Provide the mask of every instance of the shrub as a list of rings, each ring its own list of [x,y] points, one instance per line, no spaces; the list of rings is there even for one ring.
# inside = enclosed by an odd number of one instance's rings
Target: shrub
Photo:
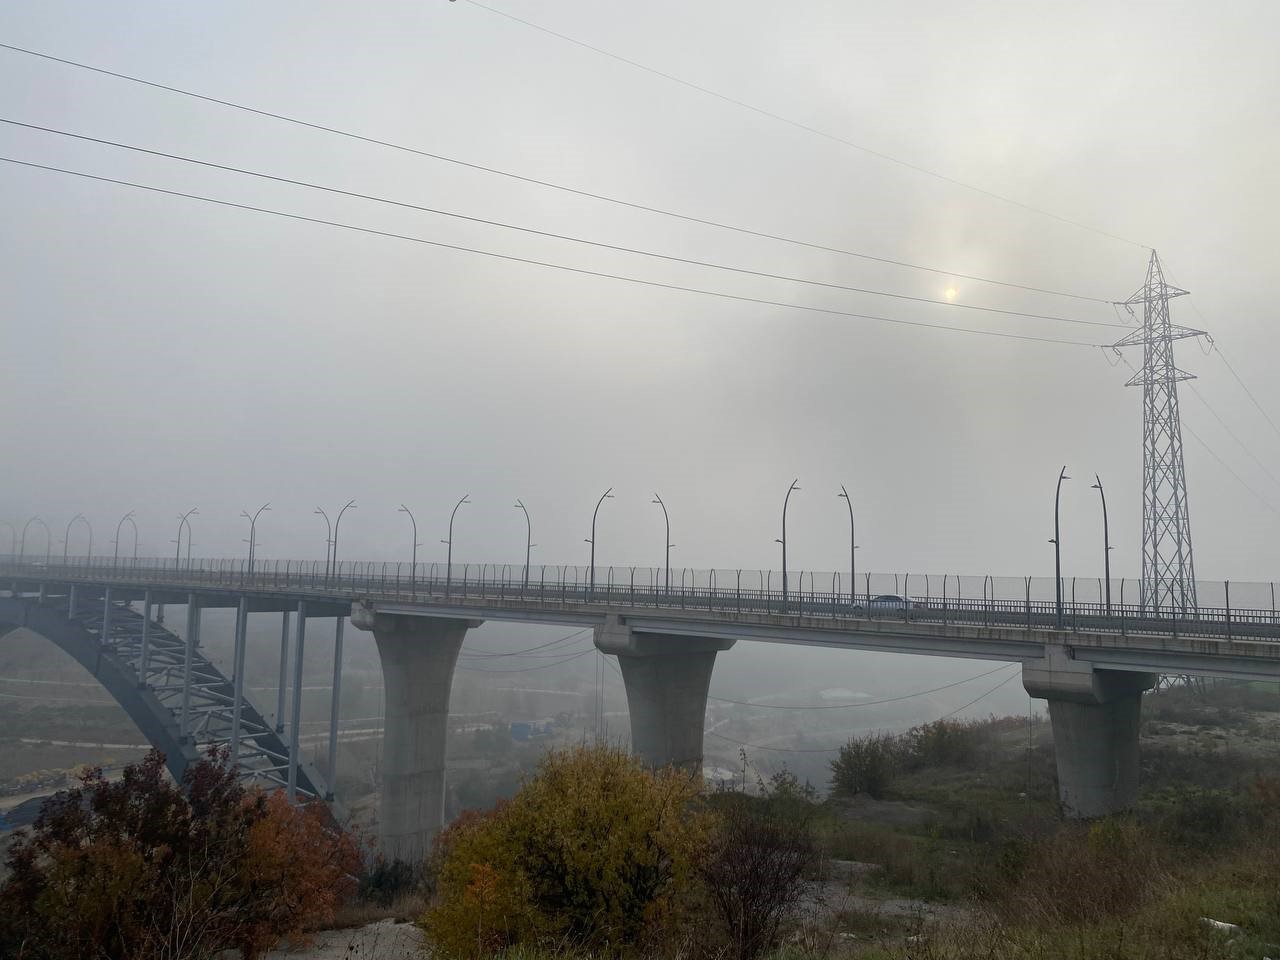
[[[277,940],[329,917],[358,858],[353,840],[332,830],[323,808],[292,808],[278,795],[272,797],[244,788],[224,751],[213,751],[189,770],[181,787],[168,781],[163,755],[153,749],[141,763],[126,768],[119,782],[108,782],[97,768],[83,774],[80,787],[55,795],[45,805],[30,834],[19,834],[8,852],[9,877],[0,889],[0,955],[30,960],[76,956],[130,957],[136,960],[178,956],[199,960],[229,948],[253,958]]]
[[[815,847],[806,821],[786,814],[795,810],[797,797],[789,793],[782,804],[772,803],[773,796],[761,800],[737,795],[726,795],[718,806],[721,816],[709,854],[702,862],[699,871],[706,887],[708,899],[723,928],[728,955],[736,960],[752,960],[777,943],[779,929],[795,912],[803,892],[803,872],[815,856]],[[784,778],[781,782],[788,788],[796,784]]]
[[[1129,915],[1142,905],[1166,877],[1155,843],[1139,825],[1128,819],[1110,817],[1088,826],[1064,826],[1054,837],[1027,847],[1010,848],[1000,864],[1008,885],[995,892],[1007,917],[1020,923],[1049,926],[1094,922]]]
[[[876,799],[881,799],[890,784],[901,768],[901,751],[896,738],[882,733],[875,733],[867,736],[851,740],[841,748],[837,757],[831,762],[832,776],[832,787],[835,793],[842,795],[865,793]]]
[[[357,897],[364,902],[387,908],[398,898],[430,887],[430,878],[427,871],[405,860],[397,859],[389,861],[378,859],[369,869],[360,876],[357,889]]]
[[[954,766],[971,764],[977,757],[978,749],[988,733],[996,724],[995,720],[987,722],[971,722],[947,719],[943,719],[914,727],[902,736],[903,757],[905,766],[911,769],[949,765]]]
[[[677,770],[650,772],[621,750],[609,747],[579,748],[546,754],[536,774],[506,803],[485,814],[471,814],[454,823],[438,840],[439,875],[437,900],[423,921],[437,948],[454,957],[480,956],[511,946],[573,943],[586,949],[609,951],[634,942],[673,915],[694,880],[694,866],[707,841],[707,817],[697,809],[698,783]]]

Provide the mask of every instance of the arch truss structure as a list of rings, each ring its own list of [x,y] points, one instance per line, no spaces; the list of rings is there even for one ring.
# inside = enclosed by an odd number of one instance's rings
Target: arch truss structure
[[[170,774],[177,780],[211,748],[228,748],[243,778],[266,787],[290,788],[294,799],[333,799],[318,773],[300,758],[297,734],[286,739],[283,723],[272,725],[232,675],[230,679],[203,651],[200,641],[200,601],[187,604],[187,627],[182,636],[164,627],[148,596],[139,611],[137,599],[112,597],[110,590],[79,597],[73,587],[67,595],[27,594],[16,591],[0,597],[0,635],[23,627],[48,639],[88,670],[130,717],[149,743],[164,753]],[[243,675],[242,642],[238,642],[237,667]]]

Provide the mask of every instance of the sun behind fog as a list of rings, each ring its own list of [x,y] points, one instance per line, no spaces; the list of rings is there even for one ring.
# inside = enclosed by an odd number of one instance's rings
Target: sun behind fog
[[[954,301],[958,295],[958,290],[953,287],[948,287],[944,293],[945,299],[948,301]]]

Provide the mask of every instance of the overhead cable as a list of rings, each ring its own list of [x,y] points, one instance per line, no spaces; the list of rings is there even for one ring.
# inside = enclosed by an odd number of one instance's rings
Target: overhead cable
[[[541,260],[516,256],[335,221],[157,187],[151,185],[7,157],[0,157],[1,162],[164,195],[183,198],[225,207],[377,236],[517,263],[521,263],[581,275],[741,302],[912,327],[1022,341],[1084,347],[1096,349],[1105,345],[1090,342],[1045,337],[866,314],[754,297],[592,270]]]
[[[842,748],[838,746],[831,748],[785,748],[760,745],[738,740],[707,730],[706,735],[746,748],[786,753],[809,754],[839,752]],[[958,708],[942,715],[938,720],[945,720],[976,704],[994,693],[1020,674],[1012,673],[979,696]],[[1016,664],[1005,664],[992,673],[1012,667],[1020,667]]]
[[[554,640],[519,650],[507,652],[491,651],[480,649],[463,647],[470,652],[461,654],[461,656],[475,659],[491,657],[507,657],[524,655],[572,640],[591,630],[589,626]]]
[[[930,689],[888,698],[835,704],[786,705],[737,700],[713,696],[709,696],[708,700],[765,709],[796,710],[801,711],[843,709],[866,707],[898,702],[916,698],[945,690],[987,677],[1006,668],[1009,664],[1003,664],[995,669]]]
[[[998,308],[840,284],[774,273],[708,261],[676,256],[564,234],[353,191],[128,144],[0,117],[0,123],[199,166],[396,207],[578,244],[677,263],[751,276],[855,293],[1010,316],[1102,327],[1116,327],[1120,324]]]
[[[868,155],[1013,206],[1105,237],[1123,243],[1149,250],[1149,246],[1080,221],[1075,220],[972,184],[866,146],[822,129],[725,94],[612,52],[475,0],[465,0],[471,5],[640,70],[759,115],[856,150]]]
[[[758,238],[953,278],[1096,303],[1110,303],[1107,299],[1021,283],[994,279],[846,249],[692,215],[574,187],[369,136],[208,95],[11,44],[0,43],[0,48],[76,68],[309,129],[434,160],[501,177],[639,211]]]
[[[524,673],[556,667],[595,652],[594,647],[580,652],[567,655],[556,662],[521,668],[499,669],[493,669],[482,667],[466,667],[460,666],[455,669],[470,672],[495,673],[503,674]]]

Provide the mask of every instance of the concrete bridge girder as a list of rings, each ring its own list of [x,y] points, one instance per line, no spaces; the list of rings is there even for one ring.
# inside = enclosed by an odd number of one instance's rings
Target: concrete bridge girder
[[[653,768],[672,766],[694,772],[700,771],[703,758],[706,701],[717,653],[732,648],[735,639],[697,637],[641,632],[614,615],[595,628],[595,644],[600,651],[617,656],[626,689],[633,752]]]
[[[1076,658],[1074,651],[1064,646],[1048,646],[1043,660],[1023,663],[1023,686],[1031,697],[1048,700],[1054,743],[1060,799],[1067,816],[1092,819],[1131,808],[1137,800],[1139,781],[1139,728],[1142,693],[1155,686],[1158,674],[1100,668],[1094,663]]]

